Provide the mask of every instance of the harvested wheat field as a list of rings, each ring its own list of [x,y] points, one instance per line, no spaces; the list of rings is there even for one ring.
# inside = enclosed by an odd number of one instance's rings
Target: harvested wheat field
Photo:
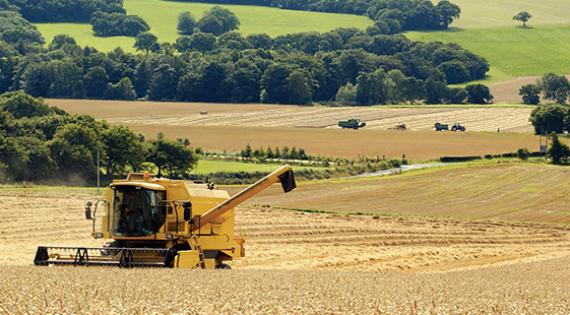
[[[96,100],[61,100],[53,99],[48,101],[50,105],[58,106],[71,113],[89,114],[114,124],[126,125],[150,138],[154,138],[160,132],[173,139],[179,137],[189,138],[193,145],[212,151],[239,151],[249,144],[255,147],[279,146],[302,147],[310,154],[334,157],[356,158],[360,156],[385,156],[389,158],[399,158],[405,153],[410,160],[435,159],[445,155],[479,155],[512,152],[523,147],[538,151],[539,139],[532,134],[532,127],[528,121],[531,107],[499,107],[443,106],[398,108],[378,107],[371,108],[355,107],[343,107],[339,108],[256,104],[224,104],[102,101]],[[451,124],[459,122],[466,126],[468,133],[438,132],[432,131],[434,123],[439,121]],[[338,120],[357,117],[367,122],[367,127],[362,130],[342,130],[337,127]],[[400,123],[407,124],[409,131],[388,130]]]
[[[352,211],[370,211],[370,206],[385,204],[386,195],[369,196],[356,203],[343,202],[342,196],[356,187],[366,193],[377,185],[378,179],[346,180],[346,191],[334,183],[329,186],[341,197],[328,204],[338,204],[338,213],[309,213],[278,209],[283,200],[265,195],[236,211],[236,232],[246,238],[246,257],[234,262],[232,271],[142,270],[104,269],[93,267],[34,267],[31,263],[37,245],[101,245],[100,241],[90,240],[90,222],[83,219],[83,202],[97,197],[94,189],[0,187],[0,313],[187,313],[207,314],[218,313],[266,314],[346,313],[363,314],[396,313],[426,314],[431,313],[526,313],[567,314],[570,310],[570,283],[566,266],[570,263],[570,226],[550,223],[551,217],[568,217],[567,210],[533,205],[537,212],[552,211],[561,213],[528,218],[524,211],[504,218],[500,211],[481,216],[484,220],[466,220],[461,214],[469,208],[476,210],[490,197],[490,188],[472,180],[448,192],[460,201],[469,197],[473,204],[438,216],[432,212],[433,202],[424,198],[440,198],[444,207],[449,206],[451,197],[433,192],[447,179],[457,177],[462,168],[411,173],[390,178],[380,185],[389,190],[398,187],[402,190],[400,202],[411,199],[408,189],[420,192],[403,207],[409,207],[413,216],[383,215],[345,215]],[[511,190],[541,193],[548,187],[558,199],[568,174],[564,171],[521,164],[497,171],[502,166],[479,169],[481,179],[501,173],[525,173],[519,177],[505,175],[500,184]],[[300,183],[297,192],[290,195],[294,203],[301,202],[300,195],[310,204],[312,200],[306,194],[329,194],[319,184]],[[421,192],[412,183],[427,185],[422,176],[450,171],[430,193]],[[495,201],[502,210],[500,198],[504,191],[496,191]],[[525,186],[521,182],[537,176],[537,181]],[[533,186],[547,177],[553,178],[542,186]],[[390,186],[389,181],[396,181],[398,185]]]
[[[252,127],[216,126],[197,127],[189,126],[167,126],[131,125],[132,128],[151,138],[155,138],[158,132],[164,132],[168,138],[186,137],[190,139],[193,146],[201,147],[211,151],[220,151],[239,152],[248,144],[255,148],[262,147],[290,147],[294,146],[304,148],[309,154],[336,157],[356,158],[360,156],[399,158],[404,154],[411,160],[425,160],[436,159],[442,156],[463,156],[493,154],[516,152],[517,149],[525,147],[532,151],[539,151],[539,138],[531,134],[517,133],[504,133],[470,132],[462,133],[426,131],[385,131],[295,128],[270,128]]]
[[[567,191],[570,186],[570,168],[541,164],[510,162],[490,163],[463,164],[412,172],[394,176],[349,179],[308,183],[304,184],[302,188],[284,196],[274,189],[264,192],[251,202],[260,205],[268,204],[278,207],[336,212],[337,213],[360,213],[418,216],[452,217],[473,220],[498,220],[523,222],[537,222],[570,224],[570,210],[560,206],[570,204],[570,196]]]
[[[154,102],[136,102],[89,100],[66,100],[52,99],[47,102],[53,106],[57,106],[71,113],[88,114],[115,124],[165,126],[220,126],[255,127],[337,128],[339,119],[358,118],[367,122],[367,130],[387,130],[400,123],[405,123],[410,130],[421,131],[433,130],[433,126],[437,122],[452,124],[458,122],[466,126],[469,131],[490,131],[495,132],[499,129],[506,132],[532,132],[532,127],[528,120],[532,107],[520,106],[509,107],[483,106],[430,106],[394,107],[331,107],[255,104],[221,104]]]

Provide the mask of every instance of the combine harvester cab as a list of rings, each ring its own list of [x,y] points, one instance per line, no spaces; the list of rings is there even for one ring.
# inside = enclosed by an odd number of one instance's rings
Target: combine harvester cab
[[[89,265],[129,267],[162,267],[224,269],[230,269],[225,262],[244,256],[244,240],[234,236],[234,208],[279,181],[285,193],[297,188],[291,166],[283,166],[232,197],[226,191],[214,189],[212,184],[198,184],[188,181],[155,178],[147,174],[130,174],[126,180],[114,180],[105,191],[102,199],[94,203],[88,202],[85,208],[86,219],[92,220],[92,236],[96,239],[114,240],[103,247],[54,247],[42,246],[38,247],[34,261],[35,265]]]

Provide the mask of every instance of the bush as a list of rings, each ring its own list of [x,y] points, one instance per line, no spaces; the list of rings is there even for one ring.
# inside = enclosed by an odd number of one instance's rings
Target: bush
[[[488,87],[484,85],[480,84],[475,84],[471,85],[467,85],[466,89],[468,96],[468,102],[474,104],[489,104],[493,103],[493,97]]]
[[[445,102],[449,104],[464,104],[468,96],[466,91],[462,88],[450,88],[445,99]]]
[[[519,94],[522,98],[522,100],[524,104],[535,105],[539,104],[540,100],[540,94],[541,90],[539,86],[531,84],[527,84],[522,86],[519,91]]]
[[[357,104],[356,95],[357,91],[357,87],[351,83],[349,82],[345,85],[340,87],[336,95],[335,100],[337,104],[344,105],[353,105]]]
[[[553,132],[558,133],[562,133],[566,128],[565,123],[567,119],[569,111],[569,107],[562,105],[540,105],[534,109],[531,113],[530,119],[535,129],[536,134],[544,135]]]
[[[558,104],[566,104],[567,99],[570,94],[570,84],[568,80],[565,76],[561,75],[560,76],[552,73],[545,74],[540,80],[538,84],[544,94],[544,98],[555,102]]]
[[[526,148],[519,148],[517,151],[517,157],[522,160],[528,160],[530,153],[528,149]]]
[[[448,83],[450,84],[454,84],[466,82],[470,80],[470,74],[463,62],[457,61],[451,61],[449,62],[445,62],[441,64],[438,68],[445,76]]]
[[[204,14],[202,18],[198,21],[197,26],[201,32],[210,33],[216,35],[220,35],[223,33],[238,29],[240,23],[237,17],[234,13],[227,9],[223,8],[219,6],[214,6]]]
[[[463,162],[465,162],[479,160],[481,159],[481,156],[444,156],[440,158],[440,161],[444,163]]]
[[[179,34],[186,35],[192,35],[196,26],[196,21],[193,15],[189,12],[183,12],[179,14],[177,29]]]
[[[109,83],[106,88],[105,95],[105,99],[124,100],[136,100],[136,93],[133,86],[132,82],[129,78],[125,77],[125,78],[121,79],[118,83],[114,84]]]
[[[127,15],[120,13],[112,13],[96,12],[90,22],[92,25],[94,33],[98,36],[126,36],[135,37],[141,33],[146,32],[150,29],[149,25],[139,16],[131,15]]]

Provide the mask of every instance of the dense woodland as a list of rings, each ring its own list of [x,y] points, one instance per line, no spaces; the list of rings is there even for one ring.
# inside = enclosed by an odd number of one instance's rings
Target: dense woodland
[[[0,56],[0,92],[23,90],[36,97],[172,100],[214,102],[254,102],[308,104],[314,102],[365,105],[409,102],[444,103],[490,103],[492,98],[482,86],[449,89],[447,85],[482,79],[489,69],[488,61],[454,44],[415,42],[395,33],[408,29],[445,28],[459,15],[460,9],[445,0],[433,6],[430,1],[410,0],[380,0],[364,2],[342,2],[355,8],[364,5],[368,9],[349,12],[369,15],[377,21],[374,26],[364,31],[356,29],[338,29],[325,33],[298,33],[271,38],[264,34],[243,36],[236,31],[241,23],[231,11],[215,6],[197,21],[189,11],[180,15],[178,28],[180,35],[176,43],[159,43],[157,37],[148,32],[149,26],[139,17],[126,15],[120,0],[45,1],[17,0],[0,0]],[[99,52],[92,48],[78,46],[73,38],[65,35],[56,36],[51,43],[46,43],[31,21],[84,21],[90,20],[96,34],[104,36],[121,35],[136,36],[137,54],[127,53],[119,48],[109,53]],[[326,7],[323,11],[336,12],[332,2],[293,2],[282,3],[277,6],[315,11],[317,3]],[[309,7],[294,7],[306,3]]]
[[[189,140],[169,141],[160,136],[152,141],[146,141],[143,136],[121,126],[112,126],[85,115],[72,116],[57,108],[49,107],[43,100],[34,98],[22,92],[12,92],[0,95],[0,182],[15,181],[27,181],[56,183],[65,182],[77,184],[92,183],[96,175],[96,161],[99,152],[104,179],[109,179],[123,176],[129,171],[150,170],[173,178],[188,177],[190,171],[197,161],[197,157],[189,146]]]
[[[0,0],[0,9],[20,13],[23,18],[31,22],[77,22],[92,23],[94,33],[98,36],[115,36],[119,35],[128,36],[135,36],[150,29],[148,25],[141,17],[127,14],[126,10],[124,9],[122,0],[54,0],[48,1],[26,0]]]
[[[345,104],[358,104],[362,105],[425,101],[429,103],[463,103],[469,99],[468,91],[447,88],[448,83],[460,83],[483,78],[490,67],[484,59],[454,44],[413,42],[401,35],[372,34],[355,29],[339,29],[326,33],[300,33],[271,38],[264,34],[244,36],[231,30],[237,28],[239,22],[233,13],[221,8],[213,8],[209,14],[221,22],[220,36],[202,31],[200,21],[196,22],[186,16],[186,24],[197,26],[193,29],[180,29],[181,36],[174,44],[158,42],[155,36],[146,32],[138,35],[135,46],[142,53],[132,54],[118,49],[109,53],[99,52],[92,48],[78,46],[73,38],[64,35],[58,36],[47,46],[35,27],[13,10],[0,13],[0,46],[1,62],[0,92],[22,89],[35,97],[135,99],[223,102],[258,102],[303,104],[338,101]]]

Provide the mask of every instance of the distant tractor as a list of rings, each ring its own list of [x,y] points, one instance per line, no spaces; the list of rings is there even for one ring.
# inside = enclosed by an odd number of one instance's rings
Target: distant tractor
[[[448,124],[444,124],[437,122],[435,125],[435,130],[438,131],[445,131],[449,130],[449,128]]]
[[[356,119],[352,118],[354,119],[342,120],[338,122],[338,126],[342,128],[343,129],[357,129],[362,128],[366,126],[366,123],[361,121],[360,119]]]
[[[466,128],[462,125],[458,123],[456,123],[452,126],[451,130],[455,132],[457,131],[464,132],[466,131]]]
[[[391,128],[388,129],[393,130],[400,130],[404,131],[408,129],[407,128],[406,124],[402,123],[401,123],[399,124],[398,124]]]

